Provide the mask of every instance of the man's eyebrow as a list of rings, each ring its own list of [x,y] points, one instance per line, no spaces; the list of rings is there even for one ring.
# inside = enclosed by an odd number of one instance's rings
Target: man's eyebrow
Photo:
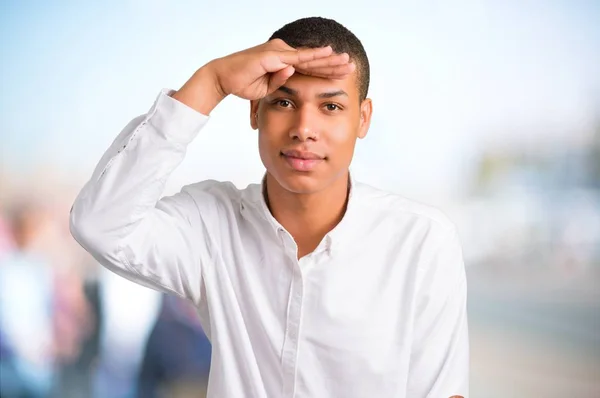
[[[348,94],[343,90],[335,90],[337,91],[324,92],[317,95],[318,98],[332,98],[338,96],[344,96],[348,97]],[[290,88],[286,86],[280,86],[277,91],[281,91],[289,95],[294,96],[298,96],[298,91]]]
[[[290,88],[286,86],[280,86],[277,91],[281,91],[287,94],[292,96],[296,96],[298,95],[298,91]]]
[[[332,98],[338,96],[344,96],[348,97],[348,94],[343,90],[336,90],[338,91],[334,91],[321,93],[318,95],[318,98]]]

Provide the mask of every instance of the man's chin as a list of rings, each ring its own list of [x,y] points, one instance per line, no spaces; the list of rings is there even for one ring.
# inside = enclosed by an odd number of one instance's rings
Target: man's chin
[[[324,188],[321,179],[314,173],[301,173],[295,172],[289,173],[283,173],[277,181],[281,187],[290,192],[298,194],[311,194],[320,191]]]
[[[289,191],[298,194],[309,194],[317,192],[323,189],[322,188],[319,180],[313,176],[307,175],[294,175],[290,176],[286,176],[283,181],[280,182],[280,185]]]

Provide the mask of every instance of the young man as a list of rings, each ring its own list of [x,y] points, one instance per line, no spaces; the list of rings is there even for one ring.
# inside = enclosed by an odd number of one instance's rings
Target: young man
[[[469,356],[466,308],[466,281],[460,245],[454,225],[438,210],[354,181],[348,172],[356,140],[367,135],[372,112],[371,100],[366,98],[369,80],[369,61],[359,40],[336,21],[320,18],[304,18],[282,27],[264,44],[212,61],[199,69],[178,91],[162,91],[148,113],[132,120],[109,148],[75,202],[71,215],[72,235],[104,266],[135,282],[189,299],[197,306],[204,329],[213,343],[213,354],[208,391],[209,397],[434,397],[467,396]],[[239,190],[231,183],[205,181],[184,187],[179,194],[160,199],[166,179],[184,157],[186,146],[207,122],[211,110],[229,94],[250,100],[250,125],[258,132],[259,152],[267,173],[261,183]]]

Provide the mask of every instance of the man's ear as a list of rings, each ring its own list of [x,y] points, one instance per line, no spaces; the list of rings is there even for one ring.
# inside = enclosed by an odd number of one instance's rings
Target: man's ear
[[[258,119],[259,101],[261,100],[251,100],[250,103],[250,123],[253,130],[257,130],[258,128]]]
[[[366,99],[362,101],[360,108],[360,122],[357,137],[362,139],[366,136],[370,125],[372,114],[372,101],[370,98],[366,98]]]

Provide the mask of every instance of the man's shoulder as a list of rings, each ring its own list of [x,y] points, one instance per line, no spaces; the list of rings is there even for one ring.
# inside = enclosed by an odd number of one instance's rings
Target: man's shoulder
[[[181,191],[188,193],[193,197],[210,195],[211,196],[220,197],[235,198],[240,196],[241,190],[234,185],[231,181],[221,181],[210,179],[208,179],[183,186]]]
[[[448,215],[440,208],[420,201],[409,198],[401,194],[371,186],[371,185],[359,182],[357,185],[357,190],[363,203],[374,213],[394,219],[417,219],[426,223],[435,225],[446,231],[454,231],[455,225]]]
[[[260,184],[249,184],[246,188],[240,189],[232,181],[222,181],[211,179],[201,181],[183,186],[181,192],[188,194],[198,203],[211,203],[217,205],[224,205],[237,207],[245,198],[259,196],[260,188]]]

